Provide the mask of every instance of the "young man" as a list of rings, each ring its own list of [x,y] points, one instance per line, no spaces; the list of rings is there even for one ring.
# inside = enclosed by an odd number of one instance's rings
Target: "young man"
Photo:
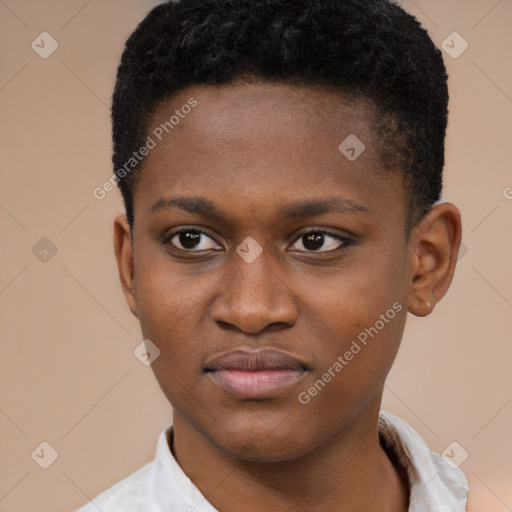
[[[155,7],[129,38],[119,68],[112,106],[115,174],[127,211],[115,219],[115,249],[122,286],[131,311],[139,319],[156,378],[173,408],[173,425],[161,433],[155,460],[100,495],[80,512],[293,511],[459,512],[467,509],[468,484],[462,472],[431,451],[411,427],[380,408],[384,383],[400,344],[408,312],[420,317],[428,315],[448,290],[453,276],[462,232],[458,208],[440,200],[448,97],[446,73],[441,54],[415,18],[387,0],[180,0]]]

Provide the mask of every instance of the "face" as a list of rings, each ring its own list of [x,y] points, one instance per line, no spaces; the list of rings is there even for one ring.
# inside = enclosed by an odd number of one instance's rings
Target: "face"
[[[147,154],[134,197],[133,262],[126,251],[134,272],[125,288],[131,309],[139,318],[144,338],[152,341],[162,352],[152,365],[159,384],[173,406],[175,418],[201,434],[222,451],[247,460],[289,460],[309,452],[340,433],[357,418],[378,413],[384,380],[396,355],[402,335],[411,283],[409,250],[405,234],[405,195],[400,175],[382,170],[368,110],[331,93],[284,85],[256,82],[226,86],[189,88],[158,107],[147,131],[156,144]],[[344,155],[338,146],[352,134],[366,146],[355,160],[360,146],[349,143]],[[167,134],[161,127],[178,110],[180,114]]]

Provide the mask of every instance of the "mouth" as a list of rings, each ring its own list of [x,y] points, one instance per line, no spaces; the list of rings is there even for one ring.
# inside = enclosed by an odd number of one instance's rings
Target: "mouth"
[[[215,383],[219,385],[230,394],[241,399],[262,399],[275,397],[300,380],[309,370],[307,366],[297,359],[281,351],[273,349],[266,349],[256,352],[238,350],[226,353],[208,362],[204,371],[210,376]]]

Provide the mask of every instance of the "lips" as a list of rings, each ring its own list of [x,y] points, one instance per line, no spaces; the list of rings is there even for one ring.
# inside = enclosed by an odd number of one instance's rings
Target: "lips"
[[[254,371],[291,369],[294,370],[305,370],[306,366],[297,359],[281,351],[273,349],[267,349],[254,352],[239,350],[229,352],[215,358],[206,364],[206,371],[225,370]]]
[[[243,399],[258,399],[271,398],[280,394],[299,380],[305,375],[308,369],[304,363],[284,352],[274,349],[264,349],[256,352],[237,350],[223,354],[207,362],[205,372],[209,374],[215,383],[219,385],[232,396]]]

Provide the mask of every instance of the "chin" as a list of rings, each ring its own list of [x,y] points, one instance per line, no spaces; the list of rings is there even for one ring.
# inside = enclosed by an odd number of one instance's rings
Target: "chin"
[[[225,453],[233,458],[246,462],[259,463],[272,463],[289,461],[299,457],[303,454],[297,452],[297,446],[291,447],[287,449],[278,441],[272,442],[253,439],[245,443],[237,443],[229,442],[229,445],[220,447]]]
[[[309,452],[312,448],[304,437],[304,432],[297,429],[297,423],[291,423],[283,422],[275,426],[275,422],[264,422],[260,425],[253,419],[251,423],[247,425],[232,424],[221,427],[210,437],[221,451],[234,458],[247,462],[281,462],[295,459]]]

